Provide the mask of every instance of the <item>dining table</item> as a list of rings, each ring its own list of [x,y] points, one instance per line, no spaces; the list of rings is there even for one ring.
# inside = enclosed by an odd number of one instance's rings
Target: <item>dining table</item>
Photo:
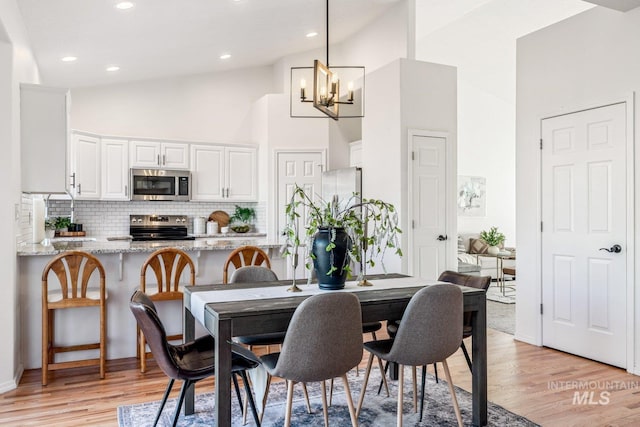
[[[292,280],[264,282],[186,286],[184,290],[184,340],[189,341],[195,338],[196,321],[203,325],[207,332],[215,338],[215,368],[214,413],[218,427],[231,426],[231,345],[233,337],[286,331],[295,310],[305,299],[317,293],[334,292],[353,292],[360,300],[363,322],[374,322],[401,318],[412,296],[423,287],[442,282],[397,274],[367,276],[372,286],[357,286],[358,282],[347,282],[343,289],[334,291],[320,290],[317,284],[298,285],[302,292],[289,292]],[[472,376],[472,425],[483,426],[487,424],[487,358],[486,305],[485,290],[460,286],[463,294],[464,312],[471,312],[473,369]],[[194,414],[194,386],[187,390],[185,400],[185,415]]]

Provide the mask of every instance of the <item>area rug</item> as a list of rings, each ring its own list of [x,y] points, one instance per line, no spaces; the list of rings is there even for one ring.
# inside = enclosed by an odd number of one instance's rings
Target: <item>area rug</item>
[[[411,372],[408,367],[405,371],[404,406],[403,417],[405,426],[430,426],[437,427],[457,425],[450,395],[445,381],[441,380],[437,384],[431,374],[427,376],[426,394],[423,420],[419,423],[418,414],[413,412],[411,377]],[[391,397],[387,397],[384,391],[378,396],[377,391],[380,380],[379,370],[372,369],[364,404],[358,419],[360,426],[391,426],[396,424],[397,392],[397,381],[389,381]],[[292,426],[323,426],[321,391],[320,383],[308,384],[308,390],[311,402],[312,413],[308,414],[300,385],[296,385],[292,415]],[[153,402],[117,407],[119,427],[141,427],[152,426],[159,402]],[[284,422],[286,395],[286,388],[284,381],[272,384],[262,426],[282,426]],[[185,417],[181,414],[178,425],[191,427],[210,426],[216,425],[213,415],[213,393],[204,393],[196,395],[195,414]],[[339,427],[351,425],[346,398],[341,380],[336,379],[332,403],[329,409],[329,425]],[[488,425],[493,426],[528,427],[536,424],[493,403],[488,403]],[[472,425],[471,401],[471,394],[456,387],[456,391],[465,425]],[[348,375],[354,405],[357,405],[363,380],[363,370],[357,375],[353,369]],[[158,426],[170,426],[176,401],[173,399],[168,401]],[[242,426],[241,412],[234,394],[232,408],[232,426]],[[248,426],[255,425],[250,413],[246,421]],[[421,375],[418,371],[418,383]]]
[[[488,300],[502,303],[507,304],[515,304],[516,300],[516,281],[506,281],[504,296],[501,289],[493,282],[487,291],[486,297]]]

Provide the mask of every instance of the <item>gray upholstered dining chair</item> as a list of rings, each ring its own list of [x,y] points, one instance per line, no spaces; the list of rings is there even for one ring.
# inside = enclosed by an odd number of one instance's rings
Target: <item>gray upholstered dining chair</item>
[[[138,289],[132,296],[129,305],[138,325],[145,335],[152,353],[160,368],[170,379],[156,416],[153,426],[157,425],[163,409],[176,379],[183,380],[183,384],[175,411],[172,425],[176,426],[187,388],[200,380],[214,375],[214,348],[215,342],[213,337],[206,335],[193,341],[178,345],[172,345],[169,341],[164,327],[158,315],[154,304],[150,297]],[[248,350],[238,345],[234,345],[232,351],[232,377],[237,397],[241,407],[243,407],[236,375],[241,375],[256,425],[260,427],[260,422],[248,381],[246,371],[255,368],[260,362],[258,358]]]
[[[403,380],[403,365],[415,367],[442,362],[451,394],[458,425],[462,427],[462,419],[446,359],[457,351],[462,340],[463,324],[463,296],[460,287],[445,284],[435,284],[423,288],[412,297],[404,313],[395,338],[364,343],[364,348],[370,352],[362,390],[356,414],[359,414],[363,403],[374,356],[399,364],[398,389],[397,426],[402,426]],[[416,399],[415,380],[414,382],[414,408]]]
[[[330,293],[313,295],[301,303],[293,315],[280,353],[273,353],[260,357],[270,376],[281,377],[287,381],[287,402],[284,427],[290,426],[294,383],[321,382],[322,390],[323,412],[326,427],[328,424],[328,415],[325,380],[341,376],[344,385],[352,426],[356,427],[358,423],[347,379],[346,373],[358,364],[362,358],[362,318],[359,300],[354,294],[345,292],[332,292]]]

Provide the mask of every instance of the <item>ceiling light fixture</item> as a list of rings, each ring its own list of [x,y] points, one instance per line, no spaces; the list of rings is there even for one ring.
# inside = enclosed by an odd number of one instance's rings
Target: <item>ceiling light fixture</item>
[[[130,9],[134,7],[134,2],[124,1],[116,4],[115,7],[121,10],[125,10]]]
[[[319,34],[316,32],[310,32],[306,34],[306,37],[309,38],[315,37]]]
[[[220,57],[220,59],[225,60],[231,58],[231,55],[229,54],[222,54]]]
[[[319,60],[315,60],[313,68],[309,67],[292,67],[291,72],[291,117],[326,117],[322,115],[313,114],[313,110],[300,106],[310,104],[325,115],[335,120],[348,117],[364,117],[364,66],[329,66],[329,0],[326,0],[326,65]],[[308,98],[307,89],[307,82],[309,78],[313,79],[313,90],[311,99]],[[347,90],[341,93],[341,79],[347,82]],[[294,82],[300,82],[299,92],[293,89]],[[295,93],[299,93],[299,100],[295,100]]]
[[[66,56],[61,58],[61,61],[66,62],[73,62],[77,60],[77,57],[73,56]]]
[[[110,66],[106,68],[106,71],[111,72],[117,71],[121,69],[120,68],[119,66]]]

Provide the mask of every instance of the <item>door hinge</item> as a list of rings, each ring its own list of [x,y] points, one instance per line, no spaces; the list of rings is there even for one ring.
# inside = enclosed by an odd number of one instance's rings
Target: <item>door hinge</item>
[[[415,159],[415,153],[413,150],[411,153],[411,160],[414,161]]]
[[[543,148],[543,141],[541,137],[540,142],[540,150],[544,149]]]
[[[543,315],[543,305],[541,302],[540,307],[540,314]]]

